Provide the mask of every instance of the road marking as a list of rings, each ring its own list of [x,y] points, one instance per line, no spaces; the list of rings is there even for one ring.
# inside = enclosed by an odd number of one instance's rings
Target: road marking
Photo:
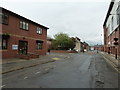
[[[69,56],[66,58],[71,58]]]
[[[115,66],[115,65],[110,62],[107,58],[103,56],[103,58],[115,69],[119,74],[120,72]]]
[[[2,85],[1,88],[5,87],[7,85]]]
[[[51,58],[54,60],[60,60],[60,58]]]
[[[27,79],[29,77],[24,77],[24,79]]]
[[[41,72],[37,72],[34,74],[39,74]]]

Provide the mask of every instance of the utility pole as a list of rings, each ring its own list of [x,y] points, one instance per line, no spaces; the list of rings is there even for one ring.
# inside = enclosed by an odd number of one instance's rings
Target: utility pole
[[[97,54],[98,52],[98,43],[97,45]]]

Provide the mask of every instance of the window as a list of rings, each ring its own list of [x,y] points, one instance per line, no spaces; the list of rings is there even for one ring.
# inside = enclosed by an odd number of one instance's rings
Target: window
[[[26,25],[24,21],[23,24],[23,29],[26,29]]]
[[[42,28],[37,27],[37,31],[36,29],[37,34],[42,34]]]
[[[9,40],[5,39],[1,39],[3,40],[0,40],[0,49],[4,49],[2,50],[7,49],[7,41]]]
[[[3,13],[0,13],[0,23],[4,24],[8,24],[8,15]]]
[[[38,49],[42,49],[43,43],[43,41],[36,41],[36,48]]]
[[[117,9],[117,26],[120,22],[120,20],[119,22],[120,18],[120,4]]]
[[[25,21],[20,21],[20,28],[26,30],[28,30],[28,23],[24,22]]]
[[[111,26],[112,32],[114,28],[113,27],[113,16],[111,22]]]
[[[107,31],[109,32],[107,32],[109,37],[110,33],[110,23],[107,28]]]
[[[0,13],[0,23],[2,23],[2,13]]]

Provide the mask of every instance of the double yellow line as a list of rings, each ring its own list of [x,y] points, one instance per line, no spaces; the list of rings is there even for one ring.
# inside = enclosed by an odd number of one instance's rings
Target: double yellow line
[[[115,65],[111,62],[109,61],[111,60],[109,60],[105,57],[102,55],[105,60],[115,69],[119,74],[120,72],[120,70],[115,66],[117,65]]]

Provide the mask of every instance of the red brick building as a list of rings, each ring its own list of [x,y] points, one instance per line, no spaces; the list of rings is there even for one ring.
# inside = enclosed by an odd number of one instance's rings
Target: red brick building
[[[0,6],[1,11],[0,9],[0,27],[3,27],[1,28],[0,29],[0,36],[2,36],[1,40],[0,41],[0,51],[2,54],[2,58],[15,58],[21,55],[21,56],[23,55],[27,55],[25,56],[34,54],[37,55],[45,55],[47,51],[46,39],[47,37],[47,30],[48,28],[35,22],[28,19],[13,12],[8,10],[1,7]]]
[[[53,39],[49,37],[47,37],[47,50],[52,48],[52,41]]]
[[[117,54],[119,58],[120,54],[120,0],[112,0],[109,6],[109,7],[105,20],[103,25],[104,33],[104,51],[108,53],[109,54],[113,54],[113,55]],[[118,39],[117,43],[118,41],[118,45],[115,45],[114,42],[115,42],[114,38],[117,38]]]

